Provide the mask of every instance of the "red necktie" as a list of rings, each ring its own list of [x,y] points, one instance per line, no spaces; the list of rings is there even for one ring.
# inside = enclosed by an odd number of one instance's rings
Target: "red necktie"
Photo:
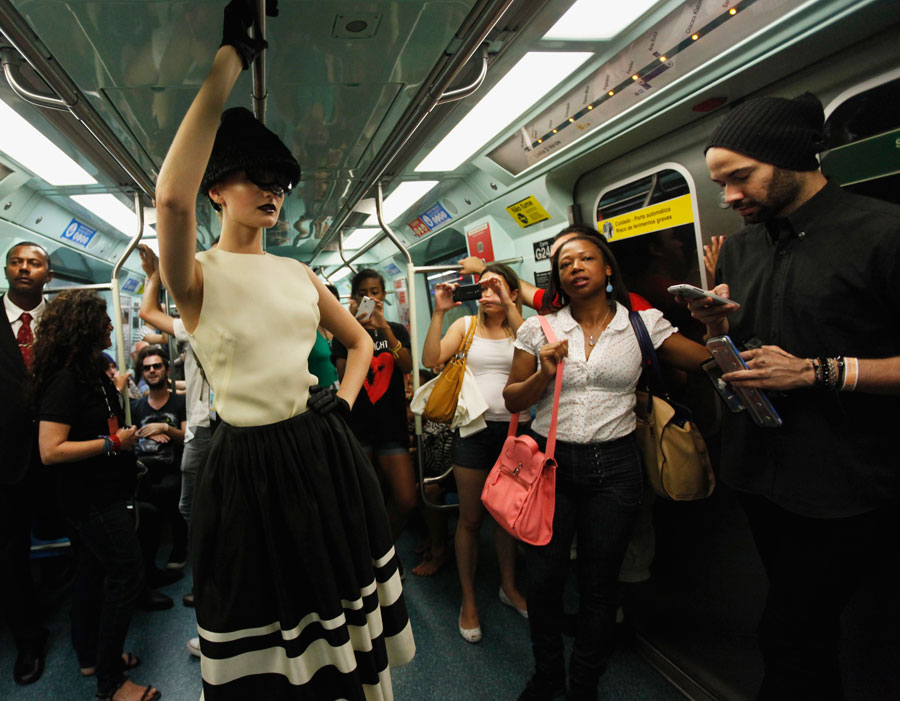
[[[31,371],[33,364],[33,352],[34,334],[30,324],[33,318],[31,314],[27,312],[23,312],[20,317],[22,324],[17,334],[17,342],[27,369]]]

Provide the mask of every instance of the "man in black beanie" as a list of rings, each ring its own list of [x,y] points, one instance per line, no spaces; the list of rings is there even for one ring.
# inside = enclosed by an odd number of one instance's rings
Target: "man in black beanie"
[[[895,395],[900,393],[900,228],[900,206],[847,193],[820,172],[816,155],[821,150],[824,115],[820,101],[809,93],[795,99],[767,97],[741,103],[715,129],[706,147],[706,161],[712,180],[724,188],[724,201],[743,217],[746,226],[727,240],[717,263],[714,292],[737,302],[715,307],[709,299],[688,303],[694,316],[706,324],[708,336],[729,334],[738,345],[755,336],[766,345],[743,354],[750,369],[724,375],[732,384],[766,389],[784,424],[781,428],[758,428],[745,413],[724,416],[721,478],[739,491],[770,586],[758,633],[766,672],[758,697],[764,699],[842,699],[839,657],[841,614],[866,572],[875,572],[889,532],[896,528],[898,477],[895,438],[900,413]]]

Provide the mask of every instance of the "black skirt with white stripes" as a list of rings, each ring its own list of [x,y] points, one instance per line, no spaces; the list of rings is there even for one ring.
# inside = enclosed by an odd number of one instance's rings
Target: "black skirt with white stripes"
[[[202,656],[204,700],[235,699],[392,699],[389,668],[410,662],[416,650],[402,592],[389,524],[376,474],[341,417],[307,412],[285,421],[258,427],[236,427],[223,423],[214,434],[209,456],[198,474],[195,487],[191,529],[195,598]]]

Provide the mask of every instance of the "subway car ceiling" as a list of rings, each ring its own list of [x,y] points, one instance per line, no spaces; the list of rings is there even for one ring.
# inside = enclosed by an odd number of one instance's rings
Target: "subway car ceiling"
[[[702,174],[702,144],[711,127],[735,101],[754,94],[817,92],[826,105],[866,76],[885,76],[900,66],[896,35],[900,12],[894,0],[633,0],[630,4],[590,0],[399,0],[367,3],[280,0],[280,16],[267,22],[264,62],[265,121],[292,149],[304,169],[301,183],[285,202],[280,223],[266,233],[266,250],[307,262],[347,292],[350,268],[369,264],[399,278],[406,261],[379,229],[373,208],[378,183],[383,188],[385,218],[420,266],[452,258],[488,228],[495,259],[528,254],[519,275],[532,276],[531,246],[573,220],[591,224],[614,215],[617,197],[689,196],[695,217],[696,254],[704,237],[735,230],[738,218],[718,206],[718,191]],[[136,231],[135,192],[145,208],[144,240],[153,245],[152,184],[179,122],[202,79],[220,35],[222,1],[185,3],[34,0],[0,0],[0,27],[6,81],[0,81],[0,245],[35,238],[49,247],[60,281],[105,282]],[[217,234],[217,221],[204,198],[198,198],[199,243],[205,249]],[[128,258],[118,283],[134,290],[142,277],[136,253]],[[253,107],[254,77],[246,71],[231,104]],[[55,109],[31,105],[25,91],[63,100]],[[694,262],[698,282],[706,282],[699,259]],[[631,194],[628,181],[647,178]]]

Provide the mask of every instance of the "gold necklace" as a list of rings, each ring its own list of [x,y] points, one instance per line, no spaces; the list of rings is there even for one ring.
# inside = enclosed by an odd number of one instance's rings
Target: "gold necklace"
[[[607,313],[599,324],[601,328],[599,334],[598,332],[596,340],[594,336],[589,334],[589,345],[594,346],[597,341],[602,333],[604,324],[607,320],[612,312],[612,308],[608,306]]]

